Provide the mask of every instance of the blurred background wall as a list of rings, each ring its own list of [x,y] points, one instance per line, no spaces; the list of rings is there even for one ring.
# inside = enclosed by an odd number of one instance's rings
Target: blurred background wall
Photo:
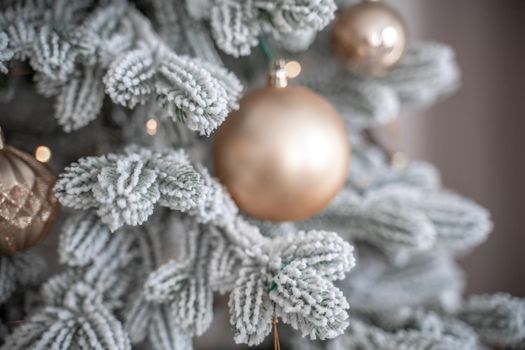
[[[462,71],[462,87],[457,93],[425,111],[406,111],[395,139],[397,148],[407,152],[411,158],[428,160],[440,168],[445,186],[477,201],[490,210],[495,227],[490,239],[461,261],[468,275],[468,292],[488,292],[503,291],[525,297],[525,70],[525,0],[441,0],[437,1],[391,0],[392,4],[400,10],[406,18],[412,39],[431,39],[447,43],[455,49]]]

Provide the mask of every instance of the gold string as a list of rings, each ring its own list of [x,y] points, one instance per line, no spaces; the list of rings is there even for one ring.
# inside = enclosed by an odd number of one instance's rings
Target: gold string
[[[274,350],[279,350],[281,349],[280,346],[279,338],[277,326],[277,319],[274,314],[273,319],[274,337]]]

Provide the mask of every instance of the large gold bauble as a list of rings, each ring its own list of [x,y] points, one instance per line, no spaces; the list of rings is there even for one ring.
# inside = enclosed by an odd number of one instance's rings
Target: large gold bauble
[[[0,255],[10,255],[32,247],[45,237],[58,214],[59,204],[52,191],[55,179],[52,173],[42,164],[29,155],[8,146],[6,146],[0,150]]]
[[[265,87],[250,92],[241,99],[239,110],[233,112],[217,131],[214,143],[214,158],[216,175],[227,188],[238,206],[249,215],[262,220],[281,221],[303,220],[310,217],[327,206],[343,185],[347,176],[350,158],[350,147],[344,122],[334,108],[324,99],[309,89],[299,86],[279,87]]]
[[[364,0],[363,2],[350,6],[337,15],[333,29],[331,41],[333,52],[347,65],[350,70],[359,75],[365,75],[380,76],[384,74],[400,60],[405,50],[407,38],[404,21],[396,10],[381,1],[373,0]]]

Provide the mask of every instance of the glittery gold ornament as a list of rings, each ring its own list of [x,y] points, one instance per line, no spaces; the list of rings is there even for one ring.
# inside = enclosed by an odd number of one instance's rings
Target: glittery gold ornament
[[[334,108],[321,96],[302,86],[287,86],[284,62],[280,61],[279,66],[270,73],[269,86],[248,92],[240,101],[240,109],[232,113],[216,132],[214,143],[214,159],[216,175],[227,188],[240,208],[255,218],[274,221],[286,221],[306,219],[323,209],[338,192],[346,180],[350,158],[350,147],[345,124]]]
[[[59,207],[58,202],[52,192],[52,188],[55,182],[55,176],[42,164],[29,155],[9,146],[4,146],[0,139],[0,254],[9,255],[32,247],[45,237],[57,216]]]
[[[365,0],[355,5],[350,6],[343,10],[337,15],[332,31],[332,50],[355,74],[364,75],[380,76],[384,74],[401,59],[405,50],[407,41],[405,25],[403,20],[396,10],[381,1],[375,0]]]

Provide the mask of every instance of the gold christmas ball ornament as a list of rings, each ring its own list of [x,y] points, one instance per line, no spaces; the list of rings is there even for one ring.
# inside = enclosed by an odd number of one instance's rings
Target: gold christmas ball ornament
[[[276,221],[287,221],[307,219],[327,206],[343,185],[347,176],[350,159],[350,146],[344,121],[330,104],[319,95],[302,86],[287,86],[286,73],[283,61],[279,61],[277,67],[270,73],[268,86],[251,91],[241,99],[239,110],[232,112],[216,133],[214,143],[214,159],[216,175],[227,188],[240,209],[257,219]]]
[[[350,70],[359,75],[365,75],[380,76],[384,74],[398,62],[404,54],[407,42],[407,36],[404,21],[396,10],[379,0],[365,0],[357,4],[344,9],[337,15],[332,31],[331,43],[333,52],[343,61]]]
[[[0,134],[0,255],[10,255],[31,248],[46,236],[58,214],[59,204],[52,191],[56,179],[48,169],[29,155],[11,147],[3,145]]]

